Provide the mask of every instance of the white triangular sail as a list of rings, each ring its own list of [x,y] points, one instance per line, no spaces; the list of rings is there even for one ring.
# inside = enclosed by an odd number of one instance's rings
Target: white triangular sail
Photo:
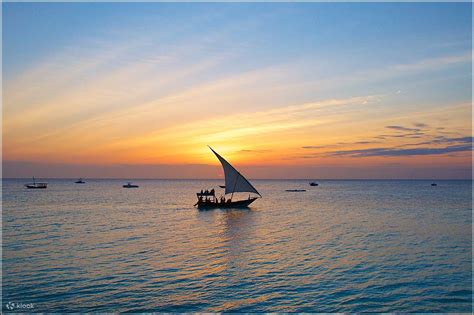
[[[210,147],[209,147],[219,160],[221,163],[224,171],[225,179],[225,194],[230,194],[236,192],[246,192],[258,194],[261,197],[260,193],[256,190],[246,178],[238,172],[235,168],[216,152]]]

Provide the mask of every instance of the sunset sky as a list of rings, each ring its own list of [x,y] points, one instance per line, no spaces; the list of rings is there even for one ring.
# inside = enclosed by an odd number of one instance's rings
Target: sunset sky
[[[472,44],[471,3],[436,4],[344,3],[237,3],[231,4],[139,3],[3,3],[3,177],[80,177],[215,178],[221,174],[219,163],[207,146],[211,146],[250,178],[470,178],[472,138],[471,79]]]

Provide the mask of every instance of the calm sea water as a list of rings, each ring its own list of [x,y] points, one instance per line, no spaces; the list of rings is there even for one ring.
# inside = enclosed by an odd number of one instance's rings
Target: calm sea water
[[[22,187],[24,180],[3,180],[3,310],[9,302],[27,304],[37,312],[111,312],[115,311],[208,312],[234,311],[239,312],[472,312],[472,233],[471,181],[438,181],[438,187],[432,187],[429,181],[319,181],[320,187],[310,187],[307,181],[252,181],[264,198],[256,201],[249,210],[223,210],[199,211],[193,207],[196,192],[202,188],[216,187],[221,181],[185,180],[135,180],[140,189],[122,189],[123,180],[88,180],[86,185],[73,184],[73,180],[49,180],[48,190],[27,190]],[[308,192],[292,193],[283,190],[303,188]]]

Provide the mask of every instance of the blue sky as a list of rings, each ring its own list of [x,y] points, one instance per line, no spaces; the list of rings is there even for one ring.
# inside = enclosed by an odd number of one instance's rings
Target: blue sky
[[[458,139],[472,136],[470,123],[472,27],[471,3],[121,3],[3,3],[4,152],[6,160],[30,162],[39,158],[58,163],[153,164],[210,163],[205,145],[212,141],[221,152],[247,165],[298,163],[311,166],[342,165],[350,167],[381,167],[389,162],[414,168],[428,163],[432,167],[445,165],[466,170],[470,152],[452,152],[466,143],[454,143],[457,147],[440,147]],[[366,139],[383,135],[390,124],[412,129],[416,123],[426,125],[424,144],[414,150],[399,147],[416,143],[370,143]],[[370,155],[343,157],[328,151],[335,143],[347,143],[337,152],[358,152],[371,149]],[[306,147],[326,147],[326,152],[312,152],[310,157],[323,156],[327,158],[307,159]],[[405,159],[386,156],[388,152],[411,155]],[[249,158],[243,152],[261,152]],[[434,152],[413,157],[415,152]],[[128,132],[120,130],[119,125],[127,125]],[[449,134],[452,138],[435,142]],[[316,130],[321,137],[310,137]],[[370,160],[374,154],[379,156],[377,161]],[[84,128],[96,131],[88,135]],[[256,122],[250,117],[262,117]],[[260,137],[265,144],[256,143]],[[434,147],[425,147],[429,141]]]
[[[414,3],[395,4],[391,3],[301,3],[297,4],[279,3],[274,4],[256,3],[210,4],[164,3],[31,3],[26,6],[21,3],[4,3],[3,25],[5,29],[3,41],[4,46],[5,68],[8,76],[67,45],[89,39],[103,40],[141,35],[159,35],[158,40],[166,44],[189,40],[199,40],[228,26],[233,30],[223,42],[230,45],[240,42],[252,44],[252,50],[247,52],[260,62],[282,61],[311,56],[326,58],[337,56],[342,63],[341,67],[365,66],[374,67],[387,63],[408,62],[415,58],[442,56],[447,53],[470,49],[471,35],[471,5],[467,3],[438,3],[434,4]],[[251,68],[251,59],[247,65]]]

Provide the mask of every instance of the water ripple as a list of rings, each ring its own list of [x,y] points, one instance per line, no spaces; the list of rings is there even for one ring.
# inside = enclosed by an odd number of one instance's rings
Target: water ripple
[[[3,301],[34,303],[36,312],[359,312],[470,312],[472,307],[472,252],[471,181],[446,181],[435,190],[425,181],[320,181],[320,187],[290,197],[282,192],[288,187],[307,187],[307,181],[254,181],[265,198],[257,201],[251,210],[239,211],[232,210],[198,211],[193,207],[196,190],[219,185],[220,181],[136,181],[141,189],[123,192],[120,180],[92,180],[79,189],[67,180],[50,180],[51,190],[33,193],[22,189],[22,181],[6,180],[3,184]]]

